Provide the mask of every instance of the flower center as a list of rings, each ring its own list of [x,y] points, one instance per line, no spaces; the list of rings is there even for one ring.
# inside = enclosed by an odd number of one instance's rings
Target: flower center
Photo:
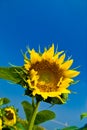
[[[10,109],[8,112],[6,109],[6,115],[5,115],[8,120],[12,120],[13,118],[13,113],[11,113]]]
[[[62,74],[62,70],[59,69],[58,65],[54,64],[56,63],[51,63],[45,60],[40,61],[42,62],[37,62],[34,64],[32,66],[30,70],[34,69],[34,70],[38,72],[36,73],[40,76],[39,77],[36,87],[42,92],[52,92],[57,91],[59,87],[57,85],[60,80]]]
[[[51,72],[47,70],[48,71],[44,70],[43,72],[43,70],[39,72],[39,77],[40,75],[39,81],[45,81],[43,82],[47,83],[51,82],[53,78],[54,78],[52,73]]]

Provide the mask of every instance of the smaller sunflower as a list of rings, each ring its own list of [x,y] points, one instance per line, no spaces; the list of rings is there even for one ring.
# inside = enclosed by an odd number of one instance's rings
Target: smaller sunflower
[[[41,96],[44,100],[47,100],[49,98],[57,98],[62,101],[62,98],[61,98],[63,94],[68,94],[72,92],[67,88],[74,82],[74,80],[73,78],[77,76],[80,72],[74,69],[70,69],[70,68],[73,63],[73,59],[67,59],[69,60],[65,61],[66,54],[63,51],[55,53],[54,50],[54,44],[52,44],[52,46],[48,49],[49,50],[45,49],[44,53],[37,53],[33,48],[32,50],[28,49],[28,52],[30,56],[30,60],[25,54],[24,60],[25,62],[24,66],[27,73],[27,78],[28,88],[32,93],[33,96],[37,96],[37,95]]]
[[[4,114],[3,119],[5,127],[6,126],[12,126],[16,124],[16,110],[12,107],[6,107],[4,110]]]
[[[2,119],[0,117],[0,130],[2,130]]]

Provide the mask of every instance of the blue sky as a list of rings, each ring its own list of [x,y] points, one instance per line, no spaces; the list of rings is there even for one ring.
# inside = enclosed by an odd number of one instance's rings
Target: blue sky
[[[87,122],[87,119],[80,121],[79,115],[83,112],[87,111],[87,93],[86,95],[87,87],[86,83],[87,81],[87,66],[86,54],[87,46],[87,1],[85,0],[31,0],[0,0],[0,66],[9,66],[9,62],[10,63],[17,65],[23,65],[23,57],[20,50],[26,51],[26,46],[29,46],[31,48],[35,48],[37,51],[38,49],[39,44],[43,53],[43,48],[46,47],[50,46],[53,42],[56,48],[57,44],[59,48],[59,51],[64,50],[65,50],[67,57],[67,58],[71,55],[74,60],[73,68],[80,65],[81,67],[78,69],[82,72],[81,73],[76,79],[80,79],[79,83],[70,87],[74,92],[77,92],[77,94],[73,94],[69,96],[69,98],[68,102],[64,105],[56,105],[52,108],[49,109],[53,110],[55,111],[57,115],[55,120],[63,123],[68,122],[69,125],[73,125],[82,126]],[[19,111],[21,117],[23,117],[22,108],[20,104],[21,100],[31,100],[30,98],[26,97],[23,96],[24,92],[24,90],[21,86],[17,85],[9,84],[8,81],[2,80],[0,80],[0,97],[7,97],[11,99],[11,103],[20,108]],[[63,127],[57,123],[51,121],[43,124],[41,125],[44,126],[49,130],[54,129],[59,127]],[[40,109],[45,108],[43,109],[49,108],[49,104],[43,103],[42,102]]]

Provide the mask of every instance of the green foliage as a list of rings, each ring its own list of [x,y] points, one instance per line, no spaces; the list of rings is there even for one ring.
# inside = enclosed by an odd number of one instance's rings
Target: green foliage
[[[5,127],[6,128],[2,128],[2,130],[15,130],[13,128],[9,128]]]
[[[87,124],[85,124],[82,128],[78,129],[81,130],[87,130]]]
[[[11,101],[7,98],[0,98],[0,106],[4,105],[9,103]]]
[[[87,118],[87,112],[84,112],[86,113],[82,113],[80,116],[81,121],[83,118]]]
[[[15,128],[16,126],[16,130],[28,130],[26,129],[25,129],[21,123],[16,123],[16,124]],[[15,130],[15,129],[14,128],[14,130]]]
[[[29,102],[25,101],[24,101],[20,104],[22,104],[26,117],[27,120],[29,121],[31,117],[32,111],[33,113],[33,108],[31,104]]]
[[[62,130],[78,130],[78,127],[74,126],[70,126],[70,127],[63,128]]]
[[[66,127],[62,129],[56,129],[59,130],[87,130],[87,125],[86,123],[83,127],[79,128],[76,126],[72,126]]]
[[[19,84],[23,85],[22,84],[21,81],[23,81],[24,73],[22,68],[24,67],[0,67],[0,78],[7,80],[9,80],[14,83]]]
[[[36,116],[35,123],[35,125],[37,125],[41,123],[45,122],[49,120],[53,120],[51,119],[55,118],[55,113],[49,110],[45,110],[38,112]],[[26,101],[24,101],[20,104],[22,104],[26,117],[26,118],[28,122],[31,118],[32,112],[33,114],[33,109],[34,109],[32,105],[28,102]]]
[[[38,112],[36,117],[35,122],[36,125],[47,121],[50,120],[54,119],[56,115],[55,114],[53,111],[48,110],[45,110]]]
[[[2,128],[2,130],[28,130],[25,128],[24,127],[19,121],[18,124],[17,122],[15,126],[13,126]]]
[[[17,126],[20,126],[24,128],[26,130],[28,129],[28,121],[26,120],[20,119],[22,118],[17,118],[17,122],[19,125]]]
[[[47,130],[43,127],[39,126],[35,126],[34,125],[33,130]]]

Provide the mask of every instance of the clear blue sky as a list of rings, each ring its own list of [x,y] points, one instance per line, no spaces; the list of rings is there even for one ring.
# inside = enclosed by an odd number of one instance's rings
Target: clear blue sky
[[[26,51],[26,47],[28,44],[30,48],[35,48],[37,51],[40,44],[42,52],[45,46],[47,47],[53,43],[59,46],[59,51],[64,50],[65,50],[66,54],[67,54],[67,58],[72,55],[72,57],[75,61],[73,65],[73,67],[80,66],[78,65],[82,66],[78,69],[82,72],[81,73],[76,79],[80,79],[79,83],[70,87],[74,92],[77,92],[77,94],[73,94],[69,96],[69,98],[68,102],[64,105],[56,105],[50,110],[54,110],[55,113],[56,111],[57,116],[55,120],[63,123],[68,122],[69,125],[73,125],[82,126],[87,122],[87,119],[80,121],[79,115],[83,112],[87,111],[87,93],[86,95],[87,89],[87,75],[86,77],[87,71],[87,57],[86,59],[87,51],[87,0],[0,0],[0,66],[9,66],[9,62],[10,63],[17,65],[23,65],[23,57],[20,50]],[[26,97],[23,96],[24,92],[24,90],[21,86],[17,85],[9,84],[8,81],[2,80],[0,80],[0,97],[7,97],[11,99],[11,103],[20,108],[19,111],[21,117],[23,117],[22,108],[20,104],[21,101],[26,99],[30,101],[30,98]],[[61,128],[62,126],[56,123],[50,121],[41,125],[44,126],[49,130],[52,130],[59,127]],[[40,108],[41,110],[44,106],[44,109],[49,108],[49,104],[43,103],[42,103]]]

